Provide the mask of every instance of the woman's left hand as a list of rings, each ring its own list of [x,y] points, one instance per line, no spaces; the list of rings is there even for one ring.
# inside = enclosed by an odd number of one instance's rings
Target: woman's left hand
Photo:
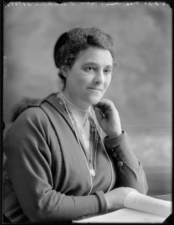
[[[107,99],[101,99],[100,102],[95,105],[94,106],[94,110],[99,124],[105,133],[110,137],[115,137],[119,136],[122,132],[121,123],[120,119],[119,114],[113,102]]]

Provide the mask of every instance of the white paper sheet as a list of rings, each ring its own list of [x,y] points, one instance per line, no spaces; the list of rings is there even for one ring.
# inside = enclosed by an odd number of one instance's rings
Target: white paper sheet
[[[154,198],[146,195],[141,194],[138,192],[131,191],[126,197],[124,203],[125,208],[128,208],[145,212],[165,217],[168,217],[172,212],[172,202]]]
[[[162,223],[166,218],[156,215],[146,213],[129,209],[125,208],[112,212],[113,213],[108,213],[100,216],[96,216],[85,219],[73,221],[73,223],[112,223],[118,223],[116,222],[123,223]]]

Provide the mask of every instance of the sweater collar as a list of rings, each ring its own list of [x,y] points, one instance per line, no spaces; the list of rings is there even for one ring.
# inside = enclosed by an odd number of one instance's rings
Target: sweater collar
[[[64,108],[64,105],[61,99],[57,97],[57,95],[60,92],[54,93],[50,95],[46,98],[43,100],[49,103],[54,109],[60,113],[70,126],[74,132],[73,126],[70,120],[70,119],[67,114]]]
[[[60,113],[70,126],[74,132],[74,129],[71,121],[67,113],[66,114],[66,109],[64,108],[64,104],[62,100],[62,99],[57,97],[58,93],[61,93],[59,92],[55,93],[53,93],[49,95],[49,96],[44,99],[44,101],[48,102],[54,109]],[[91,126],[93,127],[94,131],[96,126],[93,120],[92,118],[92,121]],[[93,115],[94,116],[95,116],[94,112]]]

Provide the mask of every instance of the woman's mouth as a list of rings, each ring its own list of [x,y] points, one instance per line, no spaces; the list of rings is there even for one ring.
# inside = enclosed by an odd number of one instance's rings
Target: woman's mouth
[[[87,88],[89,89],[96,92],[101,92],[104,91],[100,88],[97,88],[89,87]]]

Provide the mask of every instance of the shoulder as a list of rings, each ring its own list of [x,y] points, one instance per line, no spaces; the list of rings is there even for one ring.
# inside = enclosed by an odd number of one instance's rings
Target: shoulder
[[[45,113],[39,105],[34,105],[36,106],[31,106],[24,110],[19,116],[16,120],[15,123],[18,122],[26,121],[27,122],[44,122],[47,117]]]
[[[20,121],[23,120],[27,121],[28,120],[35,120],[33,121],[40,120],[45,120],[46,116],[46,115],[43,110],[41,106],[44,102],[46,100],[50,98],[50,97],[55,95],[55,93],[53,93],[48,96],[44,98],[40,99],[34,98],[25,98],[20,101],[16,106],[13,111],[13,117],[12,122]]]
[[[44,112],[40,107],[36,106],[34,108],[34,106],[26,109],[21,113],[11,125],[7,131],[5,136],[5,140],[8,139],[11,141],[13,139],[20,140],[20,138],[26,138],[24,137],[34,136],[36,137],[40,133],[41,136],[45,136],[46,132],[47,134],[49,129],[49,123],[47,117]]]
[[[33,129],[32,130],[36,129],[41,131],[42,133],[44,129],[45,130],[49,130],[50,129],[50,125],[49,120],[46,114],[42,108],[41,106],[45,100],[46,99],[52,95],[52,94],[42,99],[38,99],[34,101],[30,101],[24,104],[24,103],[18,105],[18,114],[16,114],[16,118],[15,119],[12,123],[11,128],[10,126],[9,131],[13,132],[13,133],[18,130],[19,131],[21,131],[19,132]]]
[[[5,152],[11,149],[15,150],[17,151],[20,147],[23,153],[22,149],[30,147],[36,144],[43,144],[46,142],[45,141],[49,143],[51,139],[51,135],[53,134],[53,130],[51,125],[46,115],[43,110],[39,107],[37,106],[28,108],[20,114],[16,120],[14,121],[5,134],[3,144],[4,142],[4,150]]]

